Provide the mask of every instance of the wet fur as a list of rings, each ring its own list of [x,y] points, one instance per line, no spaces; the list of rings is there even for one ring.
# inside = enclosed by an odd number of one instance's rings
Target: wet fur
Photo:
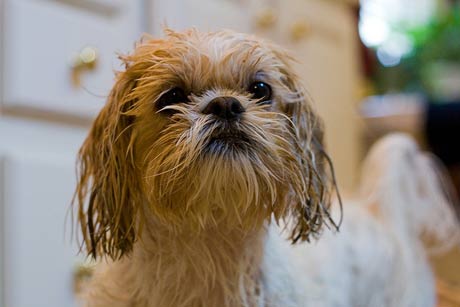
[[[85,245],[89,254],[95,258],[108,257],[115,261],[112,270],[141,262],[142,256],[155,264],[155,275],[160,284],[146,297],[140,293],[138,299],[128,295],[126,304],[134,300],[136,306],[201,306],[215,297],[215,305],[242,306],[241,287],[243,281],[250,301],[257,289],[259,256],[253,255],[255,246],[261,251],[263,234],[267,223],[285,221],[292,242],[303,241],[318,233],[324,220],[333,225],[327,214],[331,184],[326,167],[329,160],[323,158],[321,122],[313,111],[291,67],[291,59],[281,48],[251,36],[225,31],[206,34],[191,30],[184,33],[168,31],[165,39],[144,39],[137,45],[133,54],[122,57],[127,69],[120,73],[106,105],[97,118],[80,152],[80,179],[75,200]],[[236,97],[246,110],[241,121],[225,123],[200,112],[211,99],[223,95]],[[160,111],[155,103],[166,90],[179,85],[189,93],[190,103],[172,106]],[[263,80],[271,85],[274,94],[271,106],[258,105],[245,90],[255,80]],[[218,141],[209,146],[217,132],[229,130],[241,136],[236,142]],[[185,284],[200,284],[201,292],[181,293],[177,290],[178,281]],[[138,275],[128,282],[133,285],[133,294],[142,290],[135,286]]]
[[[319,275],[304,270],[306,258],[295,254],[310,247],[300,243],[317,237],[325,224],[334,230],[336,226],[329,213],[331,191],[336,189],[331,165],[322,145],[323,127],[292,68],[292,59],[281,48],[252,36],[226,31],[207,33],[190,30],[183,33],[167,31],[165,39],[144,38],[136,47],[133,54],[121,57],[127,69],[119,73],[107,103],[98,116],[80,152],[79,181],[74,202],[87,254],[101,261],[86,294],[86,305],[92,307],[115,306],[126,307],[175,306],[337,306],[325,299],[331,292],[345,290],[326,283],[317,301],[309,296]],[[201,112],[211,99],[220,96],[231,96],[239,100],[246,110],[241,119],[234,122],[223,122]],[[256,79],[271,84],[274,93],[272,105],[259,105],[245,89]],[[189,95],[189,102],[163,108],[158,107],[158,98],[176,85],[182,87]],[[360,234],[352,232],[332,245],[342,246]],[[332,274],[348,276],[343,268]],[[370,216],[369,220],[379,227],[377,219]],[[347,291],[345,295],[353,297],[353,291]]]

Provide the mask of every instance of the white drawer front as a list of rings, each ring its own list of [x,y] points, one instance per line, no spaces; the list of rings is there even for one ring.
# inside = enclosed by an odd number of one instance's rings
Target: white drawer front
[[[163,33],[163,24],[173,29],[180,31],[192,27],[194,27],[202,31],[213,31],[221,29],[232,29],[236,31],[246,32],[250,31],[250,26],[252,22],[252,15],[249,4],[252,0],[245,1],[213,0],[165,0],[161,1],[152,1],[152,8],[149,16],[151,27],[150,31],[156,35],[161,36]]]
[[[143,23],[141,1],[100,1],[88,0],[84,1],[66,0],[6,0],[4,12],[4,47],[4,105],[9,106],[29,107],[48,111],[68,113],[82,116],[92,116],[100,109],[113,83],[114,71],[121,67],[115,52],[129,52],[142,33]],[[72,63],[74,56],[86,46],[93,46],[98,52],[98,59],[94,69],[82,71],[80,75],[80,86],[75,86],[72,81]]]
[[[13,159],[6,158],[4,162],[4,177],[5,225],[5,305],[13,307],[42,306],[55,306],[70,307],[75,306],[72,288],[72,272],[77,253],[77,249],[70,246],[65,240],[70,241],[64,234],[64,219],[72,193],[74,175],[72,169],[72,165],[66,165],[56,166],[57,162],[45,163],[40,161]]]
[[[1,288],[0,307],[76,307],[73,289],[73,278],[74,266],[82,256],[77,256],[78,247],[75,241],[71,242],[70,203],[76,185],[75,162],[78,149],[87,133],[86,129],[0,117],[0,258]]]

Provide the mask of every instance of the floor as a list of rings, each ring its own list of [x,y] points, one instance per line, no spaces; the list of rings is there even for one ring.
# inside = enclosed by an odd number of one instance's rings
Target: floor
[[[439,301],[439,307],[460,307],[460,246],[445,255],[432,257],[432,263],[435,269],[437,280],[437,286]]]

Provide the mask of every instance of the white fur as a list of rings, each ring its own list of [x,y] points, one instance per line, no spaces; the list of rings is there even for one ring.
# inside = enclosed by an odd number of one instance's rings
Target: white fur
[[[436,295],[433,275],[428,261],[427,254],[421,239],[422,234],[429,236],[446,248],[459,243],[458,223],[441,184],[432,160],[420,151],[414,141],[403,135],[392,135],[380,141],[372,150],[364,165],[361,187],[362,192],[360,200],[346,202],[344,209],[345,213],[344,221],[339,233],[326,232],[317,243],[292,246],[281,237],[277,228],[271,227],[265,249],[264,273],[267,292],[273,293],[276,306],[408,306],[419,307],[436,305]],[[291,293],[285,291],[292,288]]]

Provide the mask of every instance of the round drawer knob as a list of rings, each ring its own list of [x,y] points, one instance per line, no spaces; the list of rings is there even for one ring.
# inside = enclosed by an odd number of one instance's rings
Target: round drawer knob
[[[71,80],[74,87],[81,87],[81,76],[83,72],[88,71],[92,71],[96,68],[98,60],[98,52],[96,48],[88,46],[82,49],[78,54],[74,56],[71,67]]]
[[[256,15],[255,19],[256,27],[260,29],[265,30],[274,27],[277,21],[277,15],[274,9],[270,8],[266,8],[262,10]]]
[[[292,41],[297,42],[304,40],[311,34],[312,30],[312,28],[307,22],[303,21],[299,21],[294,23],[293,23],[290,28],[290,36],[292,40]]]

